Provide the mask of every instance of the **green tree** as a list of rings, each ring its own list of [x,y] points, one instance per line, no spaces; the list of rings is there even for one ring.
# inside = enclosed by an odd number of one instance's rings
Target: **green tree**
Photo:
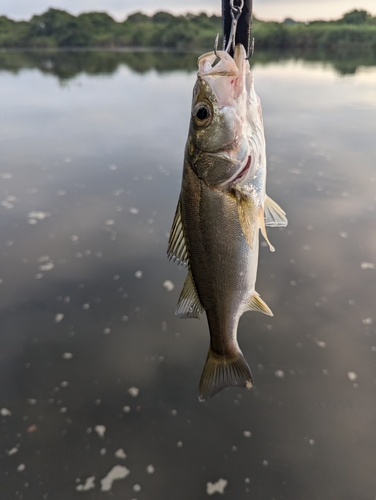
[[[346,23],[347,24],[363,24],[370,20],[371,16],[367,11],[355,9],[347,13],[343,16],[342,21]]]

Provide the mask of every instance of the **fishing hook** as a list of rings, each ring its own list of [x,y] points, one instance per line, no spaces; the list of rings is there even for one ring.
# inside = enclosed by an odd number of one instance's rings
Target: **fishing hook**
[[[232,20],[230,33],[226,48],[225,49],[226,52],[230,52],[231,47],[235,51],[235,42],[236,32],[238,21],[242,13],[244,5],[244,0],[240,0],[240,5],[235,5],[234,0],[230,0],[230,11]]]

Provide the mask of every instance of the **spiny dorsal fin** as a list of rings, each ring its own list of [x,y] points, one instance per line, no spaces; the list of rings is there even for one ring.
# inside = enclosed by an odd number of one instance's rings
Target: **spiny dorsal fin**
[[[251,198],[245,194],[239,189],[235,189],[235,193],[237,202],[238,214],[241,227],[248,245],[252,250],[253,246],[256,213],[254,205]]]
[[[200,318],[204,310],[197,293],[193,278],[190,270],[187,276],[181,293],[178,302],[175,312],[175,315],[180,317],[184,319],[189,318]]]
[[[241,351],[230,355],[218,355],[209,349],[205,365],[202,374],[199,387],[199,400],[202,401],[211,397],[226,387],[231,386],[237,386],[251,388],[253,384],[253,379],[251,371]]]
[[[286,216],[286,214],[278,204],[273,200],[266,195],[264,205],[265,225],[271,227],[286,227],[288,222]]]
[[[260,295],[256,292],[255,293],[251,298],[246,309],[250,311],[250,310],[257,311],[270,316],[274,316],[271,310],[267,304],[261,299]]]
[[[181,215],[181,210],[180,199],[179,201],[176,210],[170,234],[167,252],[168,258],[178,262],[178,263],[183,265],[188,266],[188,255],[187,248],[184,235],[182,222]]]

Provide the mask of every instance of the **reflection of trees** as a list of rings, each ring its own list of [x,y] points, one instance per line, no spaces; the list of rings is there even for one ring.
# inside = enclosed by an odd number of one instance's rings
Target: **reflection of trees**
[[[25,68],[38,68],[41,72],[54,75],[63,80],[73,78],[80,73],[85,73],[90,75],[103,74],[113,74],[121,65],[125,65],[134,71],[140,73],[154,70],[160,73],[179,70],[189,72],[197,70],[197,57],[201,54],[170,52],[133,51],[94,51],[90,50],[58,51],[51,50],[47,51],[8,51],[0,52],[0,70],[16,73]],[[252,64],[264,64],[289,59],[303,59],[309,61],[330,63],[339,74],[354,74],[359,66],[376,66],[376,55],[361,55],[352,53],[348,51],[338,55],[323,51],[295,51],[286,52],[266,51],[257,51],[252,59]]]

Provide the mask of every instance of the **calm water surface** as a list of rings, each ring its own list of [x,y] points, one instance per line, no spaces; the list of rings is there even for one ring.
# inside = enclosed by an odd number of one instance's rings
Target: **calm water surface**
[[[376,499],[376,328],[375,298],[376,276],[376,64],[343,76],[330,64],[287,60],[254,64],[255,84],[263,104],[268,156],[267,192],[286,210],[290,225],[285,229],[268,229],[276,254],[261,248],[257,289],[276,315],[271,318],[251,312],[242,316],[238,340],[255,376],[254,390],[228,389],[203,404],[198,402],[197,389],[209,342],[206,320],[179,320],[173,314],[186,272],[166,259],[167,239],[179,194],[184,146],[189,122],[191,92],[195,81],[194,56],[188,56],[185,66],[164,55],[158,64],[142,65],[144,56],[132,54],[132,64],[113,64],[114,55],[82,54],[67,54],[57,71],[53,55],[28,57],[13,66],[16,56],[9,55],[0,72],[0,210],[1,292],[0,498],[46,499],[199,500],[211,497],[260,500],[371,500]]]

